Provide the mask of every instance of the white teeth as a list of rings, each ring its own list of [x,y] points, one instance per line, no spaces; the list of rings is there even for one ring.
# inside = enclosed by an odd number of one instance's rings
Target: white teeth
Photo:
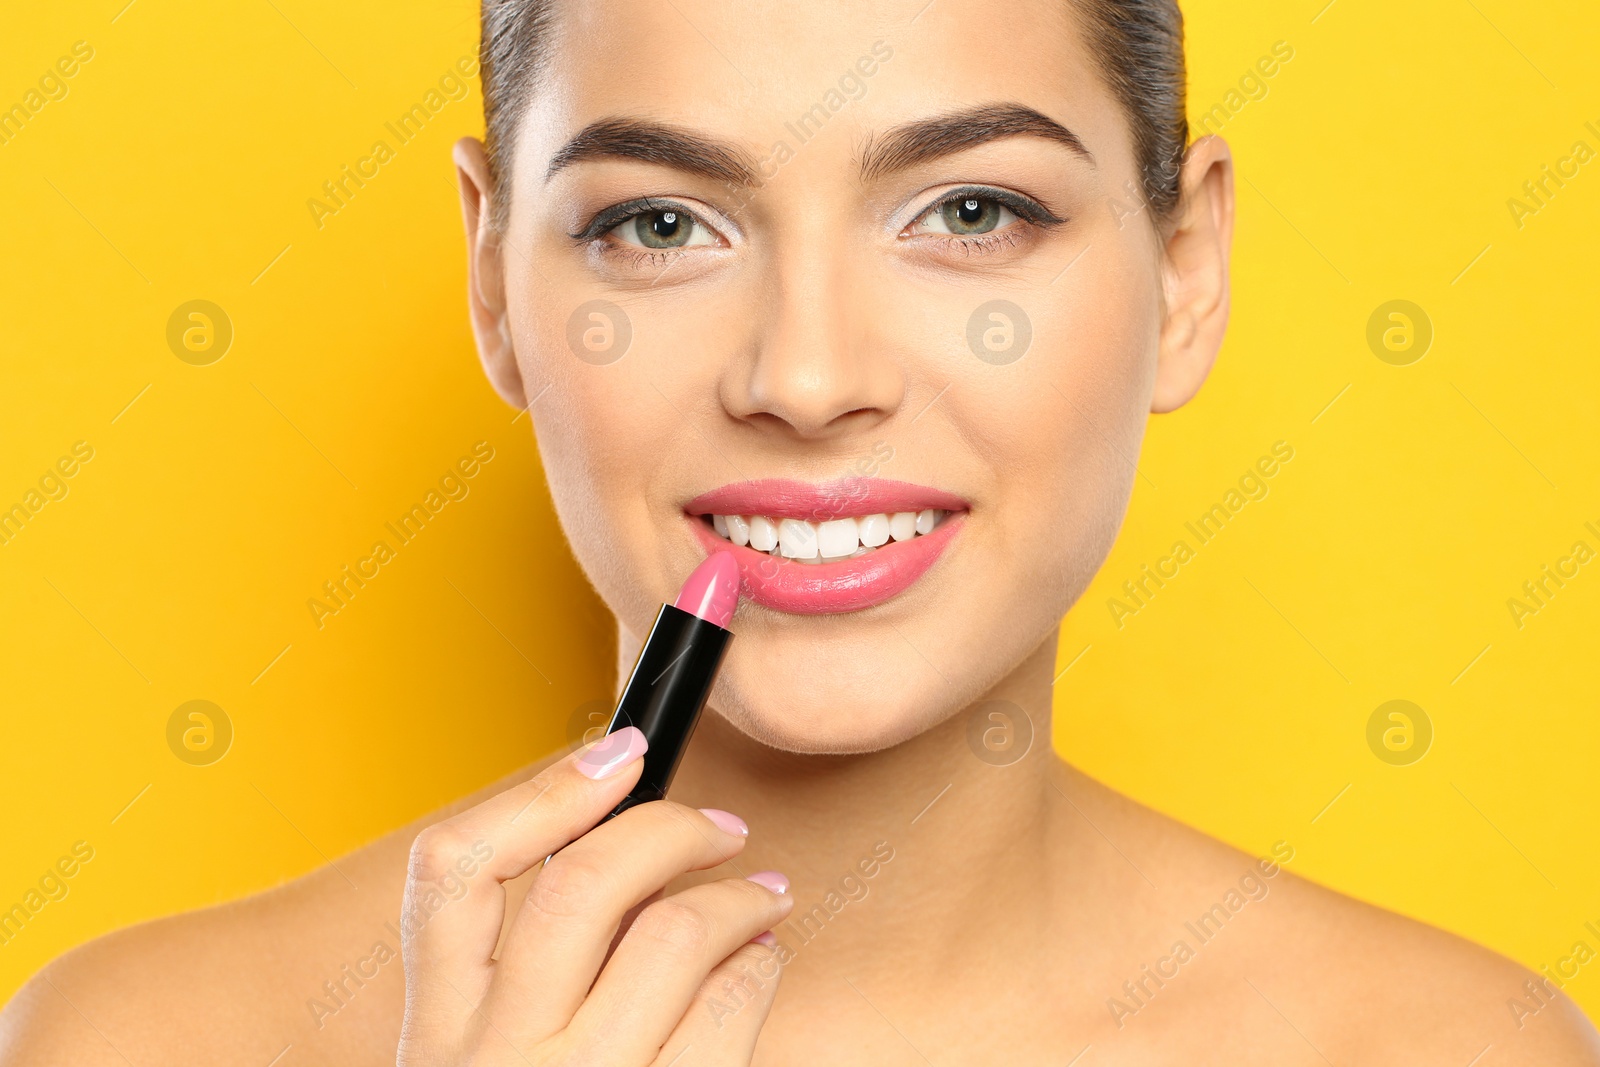
[[[822,522],[817,528],[816,542],[818,553],[823,557],[841,558],[851,556],[859,545],[858,524],[853,517]]]
[[[867,548],[876,548],[886,543],[890,536],[889,518],[885,513],[861,517],[857,522],[860,543]]]
[[[776,525],[765,516],[756,515],[751,517],[749,521],[749,547],[761,552],[771,552],[778,545],[778,534]]]
[[[859,557],[888,543],[905,541],[933,532],[949,513],[939,509],[925,509],[919,512],[882,513],[824,521],[816,523],[794,518],[772,518],[760,515],[711,515],[711,525],[717,534],[735,544],[806,564],[818,564]]]
[[[818,554],[817,528],[812,524],[803,520],[785,518],[780,521],[778,528],[779,547],[782,555],[789,558],[805,560],[817,558]]]

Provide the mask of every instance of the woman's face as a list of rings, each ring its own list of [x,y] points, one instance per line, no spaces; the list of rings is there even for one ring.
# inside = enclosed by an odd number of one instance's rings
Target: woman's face
[[[800,753],[871,751],[910,738],[972,702],[1048,638],[1105,556],[1125,508],[1147,411],[1186,399],[1211,357],[1191,354],[1196,316],[1171,328],[1173,298],[1188,299],[1141,200],[1130,124],[1098,72],[1067,3],[1047,0],[996,7],[991,0],[790,5],[766,0],[590,0],[554,5],[540,74],[513,147],[504,235],[479,227],[471,200],[489,181],[474,145],[461,152],[474,248],[474,319],[490,376],[518,407],[528,402],[553,500],[576,556],[604,599],[635,638],[709,550],[734,547],[746,592],[712,706],[749,736]],[[893,515],[929,511],[915,535]]]

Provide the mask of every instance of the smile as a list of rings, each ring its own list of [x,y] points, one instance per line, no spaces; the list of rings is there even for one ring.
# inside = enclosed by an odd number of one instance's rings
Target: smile
[[[823,614],[862,610],[887,601],[905,590],[931,568],[962,526],[968,504],[954,495],[922,486],[880,479],[849,479],[822,485],[777,479],[733,484],[695,498],[684,509],[706,551],[731,551],[739,563],[744,595],[766,607],[794,614]]]
[[[857,518],[847,517],[817,523],[801,519],[761,516],[711,515],[713,531],[733,544],[805,564],[816,565],[859,557],[874,551],[891,542],[906,542],[932,533],[951,513],[940,509],[926,509],[919,512],[880,513]]]

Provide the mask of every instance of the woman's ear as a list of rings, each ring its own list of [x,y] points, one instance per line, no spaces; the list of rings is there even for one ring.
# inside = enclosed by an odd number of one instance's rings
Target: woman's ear
[[[1201,138],[1187,151],[1180,175],[1182,194],[1177,216],[1166,239],[1163,278],[1165,317],[1161,331],[1152,412],[1160,413],[1175,410],[1194,396],[1213,366],[1225,333],[1230,303],[1229,265],[1234,214],[1232,155],[1225,141],[1214,135]]]
[[[453,158],[457,168],[468,250],[470,315],[479,355],[487,375],[498,394],[515,408],[524,408],[528,401],[508,328],[501,251],[502,234],[496,231],[492,207],[494,188],[484,146],[477,138],[467,137],[454,144]]]

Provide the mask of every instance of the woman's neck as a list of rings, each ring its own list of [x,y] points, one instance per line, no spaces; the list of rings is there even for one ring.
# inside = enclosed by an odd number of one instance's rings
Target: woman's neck
[[[908,944],[930,964],[963,962],[1000,948],[982,902],[1005,899],[1010,907],[1045,910],[1059,765],[1051,744],[1051,687],[1056,647],[1054,635],[971,706],[915,738],[877,753],[842,756],[813,756],[779,752],[752,740],[711,709],[706,712],[672,786],[673,799],[689,805],[724,808],[744,817],[751,829],[750,844],[736,862],[739,871],[778,869],[790,877],[796,912],[775,934],[795,955],[827,957],[830,971],[892,957],[904,966]],[[895,953],[880,952],[886,938],[896,943]]]

